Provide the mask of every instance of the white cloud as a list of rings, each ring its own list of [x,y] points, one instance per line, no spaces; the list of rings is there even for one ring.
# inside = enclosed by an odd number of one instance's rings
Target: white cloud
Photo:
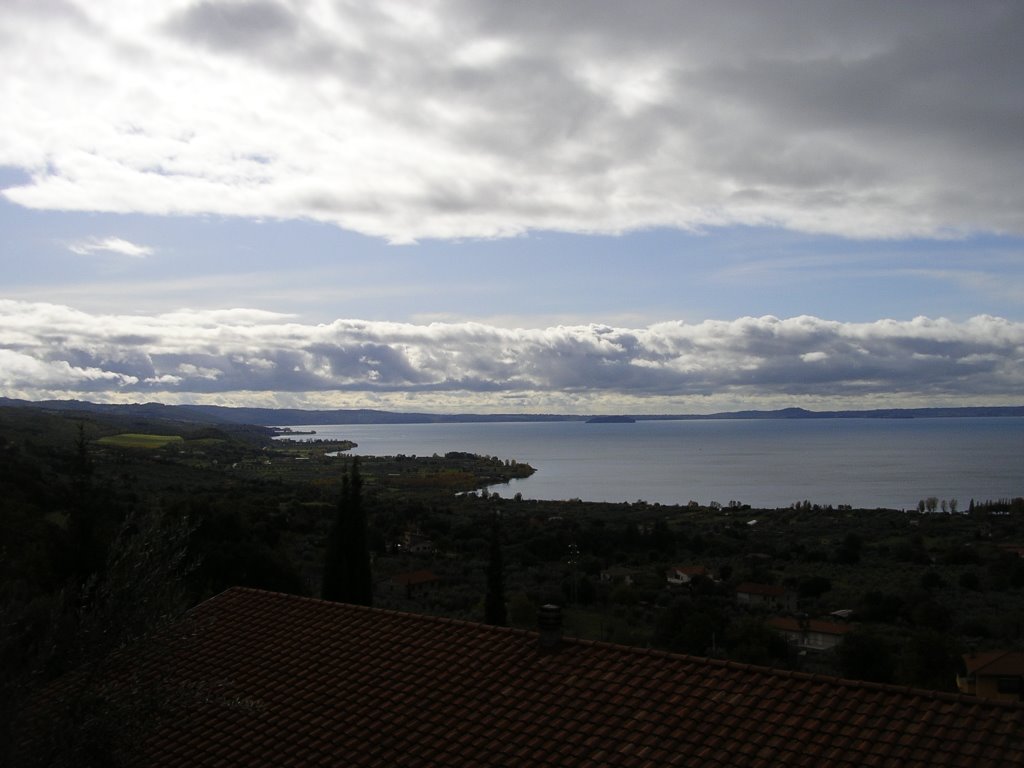
[[[206,0],[157,3],[65,1],[59,4],[19,3],[0,19],[6,62],[1,80],[0,163],[27,169],[32,181],[2,191],[15,204],[48,209],[315,219],[398,242],[427,237],[507,236],[533,229],[614,233],[657,225],[691,229],[723,224],[769,225],[855,237],[945,236],[974,231],[1024,233],[1024,80],[1024,5],[1002,0],[888,3],[790,2],[507,3],[494,0],[338,4],[329,0]]]
[[[254,310],[186,311],[155,315],[98,315],[56,305],[0,300],[0,382],[6,394],[33,392],[39,397],[56,390],[125,395],[130,392],[161,399],[218,397],[242,404],[268,398],[398,400],[409,395],[424,403],[458,402],[471,408],[537,410],[564,407],[570,402],[623,406],[646,402],[655,410],[677,411],[688,403],[727,399],[745,403],[815,401],[865,408],[878,402],[931,403],[1016,402],[1024,388],[1024,324],[984,315],[959,323],[943,319],[842,323],[806,316],[784,319],[765,317],[695,323],[669,322],[634,329],[597,325],[510,329],[474,323],[415,324],[350,320],[314,325],[298,323],[286,316]]]
[[[73,243],[68,246],[71,251],[80,255],[90,255],[96,253],[111,253],[136,258],[140,258],[152,255],[154,249],[150,247],[136,244],[118,237],[109,237],[105,238],[93,238]]]
[[[139,383],[135,377],[113,372],[90,366],[85,367],[73,365],[64,360],[41,360],[14,350],[0,348],[0,385],[6,390],[12,390],[24,387],[34,390],[42,390],[55,386],[65,387],[81,392],[92,392],[119,386],[128,387]]]

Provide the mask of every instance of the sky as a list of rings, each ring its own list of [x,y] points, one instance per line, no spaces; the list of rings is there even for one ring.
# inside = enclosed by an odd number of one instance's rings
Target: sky
[[[690,413],[797,406],[815,409],[1023,404],[1024,386],[1024,2],[779,0],[667,1],[341,0],[0,0],[0,395],[16,398],[461,412]]]

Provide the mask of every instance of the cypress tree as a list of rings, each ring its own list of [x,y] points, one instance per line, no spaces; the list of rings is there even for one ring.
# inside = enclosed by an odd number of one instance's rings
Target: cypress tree
[[[342,488],[335,519],[328,537],[322,589],[322,597],[327,600],[370,606],[372,604],[373,590],[367,538],[367,523],[362,498],[362,481],[358,465],[358,458],[355,458],[342,478]]]
[[[492,521],[489,562],[487,568],[487,590],[485,598],[485,623],[498,626],[507,626],[507,619],[505,599],[503,561],[500,536],[501,532],[499,520],[496,515]]]
[[[94,470],[88,447],[83,422],[78,422],[74,456],[71,467],[71,490],[72,494],[68,527],[70,541],[72,574],[77,582],[82,584],[102,570],[105,557],[105,548],[101,542],[97,524],[98,505],[96,488],[94,484]]]

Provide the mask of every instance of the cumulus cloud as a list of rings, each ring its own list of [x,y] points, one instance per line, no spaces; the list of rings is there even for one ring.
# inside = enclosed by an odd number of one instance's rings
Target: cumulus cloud
[[[88,255],[96,253],[111,253],[136,258],[140,258],[152,255],[154,248],[136,244],[118,237],[109,237],[107,238],[93,238],[72,243],[68,246],[71,251],[80,255]]]
[[[545,403],[564,403],[574,397],[636,403],[645,399],[657,407],[726,395],[748,404],[810,397],[856,407],[886,395],[912,402],[1014,402],[1024,390],[1024,324],[984,315],[962,322],[920,317],[913,320],[843,323],[805,316],[785,319],[766,317],[695,323],[668,322],[632,329],[595,324],[531,329],[507,329],[475,323],[416,324],[346,320],[317,325],[298,323],[288,316],[254,310],[186,311],[156,315],[97,315],[58,305],[0,300],[0,383],[7,393],[81,392],[220,396],[241,405],[270,392],[322,400],[336,394],[460,398],[495,403],[504,398],[524,398],[512,408],[542,410]]]
[[[26,169],[32,180],[2,191],[13,202],[34,208],[316,219],[398,242],[427,237],[499,237],[536,229],[612,233],[657,226],[693,229],[732,224],[769,225],[855,237],[944,236],[976,231],[1024,234],[1024,45],[1024,6],[1014,0],[887,2],[733,0],[729,2],[607,2],[509,3],[498,0],[362,3],[321,0],[176,0],[164,3],[71,0],[19,3],[0,19],[6,66],[1,80],[0,163]]]

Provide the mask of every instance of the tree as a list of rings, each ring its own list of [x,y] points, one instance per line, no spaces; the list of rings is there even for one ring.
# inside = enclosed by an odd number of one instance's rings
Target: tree
[[[79,422],[71,466],[71,495],[68,522],[68,540],[71,570],[69,575],[78,583],[82,583],[102,570],[105,563],[106,549],[99,530],[99,513],[100,504],[94,476],[94,466],[90,455],[83,422]]]
[[[527,594],[521,592],[513,594],[509,602],[509,618],[513,626],[525,628],[535,628],[537,624],[537,607]]]
[[[922,574],[920,581],[920,585],[923,590],[930,591],[946,587],[946,580],[936,571],[931,569]]]
[[[972,571],[968,571],[961,574],[958,582],[961,588],[973,591],[979,591],[981,588],[981,584],[978,575]]]
[[[844,538],[837,550],[835,558],[838,563],[845,564],[857,564],[860,560],[863,544],[862,539],[856,534],[850,531]]]
[[[501,531],[499,518],[496,514],[492,519],[490,543],[490,554],[487,569],[487,588],[485,600],[485,623],[497,626],[507,626],[507,617],[504,584],[504,570],[501,543]]]
[[[760,619],[746,618],[728,627],[726,639],[729,658],[744,663],[780,667],[788,667],[790,663],[790,650],[787,642],[780,634],[770,629]]]
[[[362,497],[362,481],[358,464],[358,458],[354,458],[342,480],[341,494],[335,519],[328,537],[322,588],[322,597],[327,600],[368,606],[372,604],[373,590],[368,547],[367,524]]]
[[[727,627],[727,619],[715,607],[712,601],[694,600],[688,597],[680,597],[675,599],[658,613],[652,640],[654,645],[672,651],[700,655],[714,655]]]
[[[869,591],[863,597],[856,613],[866,621],[876,622],[893,623],[906,614],[907,608],[906,602],[898,595],[879,591]]]
[[[11,766],[108,766],[134,763],[147,735],[160,724],[172,721],[208,692],[167,689],[158,681],[146,684],[125,675],[118,650],[130,645],[146,648],[148,653],[162,653],[163,643],[189,638],[193,629],[187,622],[173,632],[168,629],[186,607],[183,578],[194,565],[187,546],[192,526],[186,521],[171,519],[155,508],[130,513],[114,538],[100,570],[80,584],[72,583],[50,598],[50,621],[34,637],[21,620],[29,606],[3,605],[4,623],[0,632],[0,656],[6,669],[0,687],[0,764]],[[59,688],[48,688],[57,677],[63,679]]]
[[[825,593],[831,590],[832,586],[831,581],[827,578],[819,575],[806,578],[800,581],[798,587],[798,594],[800,598],[816,599],[821,597]]]
[[[651,548],[659,555],[667,558],[675,555],[676,549],[676,542],[674,534],[664,519],[658,519],[652,527],[649,540]]]
[[[847,678],[884,683],[892,682],[896,664],[890,643],[881,636],[859,628],[847,634],[837,648],[837,657],[842,675]]]
[[[934,630],[915,631],[903,644],[896,671],[896,680],[901,683],[940,690],[950,690],[960,661],[962,650],[946,632]]]
[[[577,589],[577,598],[580,604],[586,606],[591,605],[594,601],[597,590],[590,578],[583,576],[579,581]]]

